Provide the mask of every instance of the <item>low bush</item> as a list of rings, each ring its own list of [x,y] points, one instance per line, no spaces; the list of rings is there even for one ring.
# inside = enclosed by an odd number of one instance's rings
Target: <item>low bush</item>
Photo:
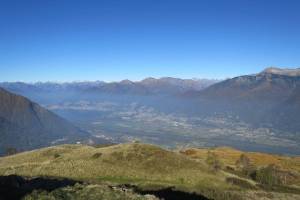
[[[92,158],[95,159],[97,159],[101,157],[102,155],[102,153],[98,153],[100,152],[93,154]]]
[[[60,154],[56,153],[54,154],[54,158],[56,158],[60,157]]]
[[[207,155],[206,162],[210,167],[212,171],[216,172],[222,169],[223,167],[223,163],[221,162],[216,154],[212,152],[208,151]]]
[[[242,188],[249,189],[256,189],[256,187],[252,184],[245,180],[233,177],[228,177],[227,179],[226,177],[226,182],[231,184],[236,185]]]

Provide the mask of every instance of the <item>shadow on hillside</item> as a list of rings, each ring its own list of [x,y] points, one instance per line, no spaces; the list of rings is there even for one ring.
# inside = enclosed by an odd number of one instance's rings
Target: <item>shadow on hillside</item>
[[[8,176],[0,176],[0,200],[18,200],[22,199],[26,195],[32,193],[32,191],[37,190],[41,190],[50,192],[56,189],[68,186],[73,186],[77,183],[81,183],[83,182],[76,181],[69,179],[57,179],[41,177],[27,179],[20,176],[14,175]],[[199,194],[180,191],[178,191],[171,187],[169,188],[165,188],[157,190],[142,190],[135,186],[125,184],[118,187],[124,190],[124,191],[130,188],[135,192],[143,195],[150,194],[155,196],[161,199],[168,200],[209,200],[209,199]]]
[[[38,178],[26,179],[20,176],[12,175],[8,176],[0,176],[0,200],[18,200],[25,196],[26,194],[30,194],[33,190],[43,190],[50,191],[63,187],[76,185],[77,181],[66,179],[58,179],[42,178]]]
[[[206,197],[202,195],[194,193],[190,193],[182,191],[175,190],[175,188],[171,187],[155,190],[142,190],[135,186],[131,186],[125,185],[125,187],[129,188],[133,188],[133,190],[137,193],[144,195],[149,194],[153,195],[159,198],[159,199],[170,200],[211,200]]]

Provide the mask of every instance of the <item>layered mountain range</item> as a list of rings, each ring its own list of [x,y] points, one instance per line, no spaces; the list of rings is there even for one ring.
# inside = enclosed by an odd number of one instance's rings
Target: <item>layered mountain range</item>
[[[300,69],[283,69],[272,67],[264,70],[260,73],[236,77],[222,81],[201,79],[156,78],[149,78],[136,82],[128,80],[108,83],[100,81],[90,82],[55,83],[50,82],[42,83],[0,83],[0,87],[33,100],[60,116],[67,119],[90,135],[97,138],[108,138],[116,142],[122,142],[138,140],[170,147],[185,145],[200,146],[230,145],[244,150],[273,152],[280,153],[295,153],[300,152],[300,94]],[[8,91],[0,90],[8,96],[14,96],[2,100],[2,115],[1,122],[3,127],[10,127],[5,131],[18,133],[22,141],[26,141],[31,146],[36,146],[37,142],[32,145],[34,139],[22,139],[26,132],[30,135],[36,135],[41,134],[48,145],[50,141],[68,136],[70,132],[75,133],[79,130],[54,115],[49,110],[45,111],[34,103],[5,105],[12,99],[23,98],[26,103],[30,101],[17,95],[7,95]],[[13,109],[20,109],[19,114]]]
[[[115,95],[172,95],[182,93],[189,91],[199,91],[215,83],[219,82],[219,80],[201,79],[183,79],[167,77],[157,79],[155,78],[147,78],[141,81],[135,81],[125,80],[118,82],[105,82],[101,81],[79,82],[68,82],[64,83],[46,82],[29,83],[17,82],[6,82],[0,83],[0,86],[12,92],[22,95],[39,102],[48,102],[51,100],[55,101],[59,98],[64,99],[81,96],[96,95],[106,94]]]

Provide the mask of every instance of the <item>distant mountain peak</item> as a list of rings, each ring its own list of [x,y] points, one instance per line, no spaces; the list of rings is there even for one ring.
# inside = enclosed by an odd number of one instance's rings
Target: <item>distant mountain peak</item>
[[[147,83],[156,82],[158,79],[151,77],[147,77],[149,78],[146,78],[140,81],[142,83]]]
[[[273,74],[277,75],[294,76],[300,76],[300,68],[290,69],[292,68],[282,68],[274,67],[270,67],[268,68],[267,68],[260,73],[261,74]]]
[[[126,79],[119,82],[121,84],[134,84],[134,82],[130,80]]]

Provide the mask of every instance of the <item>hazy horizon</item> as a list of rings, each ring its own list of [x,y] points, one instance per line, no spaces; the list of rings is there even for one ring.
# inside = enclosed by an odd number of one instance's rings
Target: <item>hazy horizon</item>
[[[48,80],[42,81],[38,80],[34,81],[24,81],[20,80],[10,81],[1,81],[0,79],[0,83],[6,83],[4,82],[11,83],[15,83],[17,82],[30,84],[41,83],[56,83],[60,84],[67,83],[74,83],[93,82],[99,82],[110,83],[126,81],[139,82],[149,78],[159,79],[166,78],[172,78],[186,80],[215,80],[219,81],[227,79],[233,77],[229,77],[222,79],[212,78],[208,78],[202,77],[204,78],[198,77],[193,77],[189,78],[189,77],[184,78],[180,77],[174,77],[168,76],[156,77],[148,76],[150,77],[145,77],[140,79],[132,80],[134,79],[129,79],[125,77],[123,79],[113,80],[103,80],[99,79],[93,80],[83,80],[85,79],[79,80],[69,80],[65,81],[55,80]]]
[[[22,80],[1,80],[0,78],[0,82],[4,83],[5,82],[11,83],[18,82],[30,84],[41,83],[48,83],[46,82],[53,83],[59,83],[57,84],[66,83],[74,83],[79,82],[77,83],[84,82],[100,82],[111,83],[124,81],[128,80],[134,82],[139,82],[149,78],[159,79],[166,78],[172,78],[188,80],[215,80],[220,81],[240,76],[247,75],[256,74],[270,67],[274,67],[282,69],[300,69],[299,67],[282,67],[274,66],[271,66],[263,68],[259,71],[246,74],[239,74],[229,77],[216,78],[212,77],[189,77],[169,76],[155,76],[157,77],[151,76],[146,76],[142,78],[138,79],[130,79],[125,77],[123,78],[111,80],[100,79],[96,79],[92,80],[85,79],[63,80],[34,80],[30,81]]]

